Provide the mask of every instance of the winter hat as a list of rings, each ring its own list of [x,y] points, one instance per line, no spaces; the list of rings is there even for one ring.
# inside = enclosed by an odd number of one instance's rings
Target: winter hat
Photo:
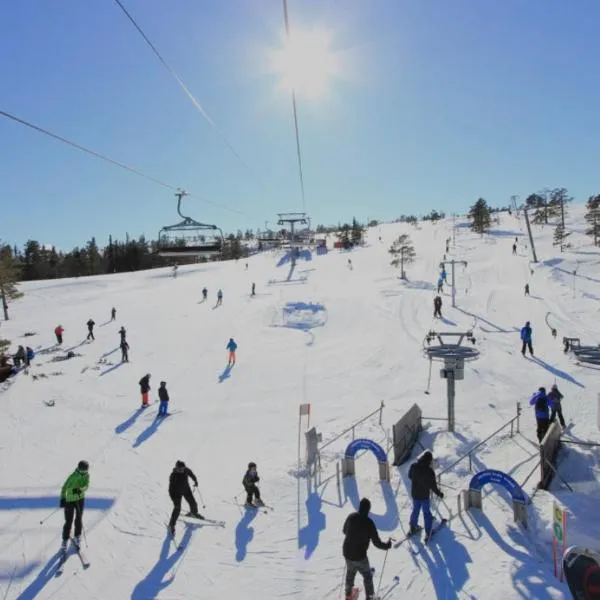
[[[539,392],[543,393],[547,392],[546,391],[544,387],[540,387],[539,390]]]
[[[366,516],[369,514],[371,507],[371,503],[369,499],[365,498],[363,498],[360,502],[358,511],[360,515]]]
[[[89,464],[87,461],[83,460],[80,460],[77,467],[78,470],[87,472],[89,468]]]
[[[185,468],[185,463],[183,461],[179,460],[176,463],[176,468]]]
[[[252,462],[251,461],[248,465],[248,469],[254,469],[252,468],[256,469],[257,467],[256,463]]]
[[[166,386],[166,382],[165,381],[161,381],[160,384],[161,388],[162,387]]]
[[[428,466],[431,466],[433,460],[433,456],[431,452],[429,451],[425,451],[421,457],[419,461],[420,462]]]

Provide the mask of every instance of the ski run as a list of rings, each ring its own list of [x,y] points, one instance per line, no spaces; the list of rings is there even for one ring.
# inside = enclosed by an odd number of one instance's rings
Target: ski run
[[[568,510],[567,543],[598,547],[598,451],[592,447],[563,444],[558,469],[573,491],[556,478],[549,491],[538,491],[528,506],[528,529],[515,523],[508,493],[490,484],[483,490],[483,509],[457,514],[457,497],[477,471],[496,468],[523,483],[539,458],[534,411],[528,400],[541,387],[559,386],[569,440],[597,442],[598,373],[563,352],[562,336],[579,337],[584,345],[599,343],[600,255],[584,232],[583,206],[573,205],[567,219],[572,247],[563,253],[552,245],[553,226],[533,226],[539,263],[533,263],[523,220],[507,213],[483,236],[472,233],[463,219],[408,224],[391,223],[368,229],[365,246],[349,251],[334,250],[331,238],[328,254],[279,264],[283,251],[260,253],[244,261],[218,262],[179,267],[176,279],[169,268],[123,274],[23,283],[24,297],[11,304],[11,320],[2,324],[2,337],[12,340],[11,353],[26,343],[36,352],[30,368],[0,384],[0,599],[108,600],[343,599],[342,525],[364,496],[372,502],[370,514],[383,541],[393,538],[390,551],[368,547],[376,593],[383,599],[569,599],[568,586],[554,576],[552,557],[552,509],[555,499]],[[446,472],[441,481],[444,498],[431,500],[435,523],[448,519],[425,545],[423,531],[407,539],[412,502],[408,469],[423,449],[431,449],[438,473],[514,416],[521,401],[520,433],[496,435],[471,456]],[[369,452],[356,456],[354,477],[336,479],[336,469],[352,436],[369,439],[388,449],[392,426],[416,402],[423,410],[425,427],[409,461],[391,469],[390,485],[379,480],[377,460]],[[422,351],[428,330],[461,331],[472,330],[481,357],[465,366],[465,379],[456,382],[456,432],[445,430],[446,385],[435,362],[428,386],[429,364]],[[59,507],[62,486],[81,460],[90,463],[80,550],[70,540],[64,561],[60,553],[64,512]],[[184,496],[173,539],[167,529],[174,503],[169,495],[169,478],[178,460],[198,477],[193,496],[203,520],[185,515],[190,509]],[[298,461],[298,426],[318,428],[323,444],[348,431],[323,449],[318,478],[306,478]],[[440,319],[432,317],[440,265],[452,235],[446,258],[467,262],[456,266],[456,309],[444,284]],[[404,281],[390,264],[389,246],[402,233],[410,234],[417,256]],[[253,461],[265,507],[247,508],[242,479]],[[531,322],[534,357],[522,356],[519,332],[527,321]],[[168,418],[158,416],[161,381],[168,394]],[[140,380],[149,373],[148,407],[142,408]],[[120,326],[125,327],[129,362],[121,362]],[[523,485],[530,497],[539,479],[537,473]],[[63,325],[61,349],[55,346],[55,327]],[[363,600],[366,593],[359,573],[354,584]],[[88,319],[94,320],[93,339],[86,340]],[[217,289],[223,290],[222,304],[215,308]],[[308,404],[311,412],[299,417],[299,406]]]

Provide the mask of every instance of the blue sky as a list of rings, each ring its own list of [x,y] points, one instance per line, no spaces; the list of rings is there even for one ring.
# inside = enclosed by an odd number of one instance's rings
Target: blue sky
[[[293,28],[327,27],[333,34],[332,48],[343,59],[341,76],[332,81],[329,95],[318,100],[299,98],[299,121],[304,163],[306,209],[315,223],[334,223],[355,217],[390,219],[402,213],[422,213],[434,208],[462,213],[481,195],[493,205],[507,204],[512,193],[524,196],[544,187],[566,186],[579,202],[600,191],[597,175],[600,152],[600,79],[598,75],[600,2],[593,0],[288,0]],[[121,0],[191,90],[247,165],[243,167],[168,74],[113,0],[21,0],[0,4],[0,108],[232,210],[189,199],[184,207],[191,216],[229,231],[274,224],[277,212],[302,209],[289,96],[278,91],[278,76],[267,69],[269,49],[280,47],[283,22],[280,0]],[[159,227],[178,221],[172,192],[0,117],[0,239],[22,245],[29,237],[68,250],[95,235],[102,246],[110,234],[155,237]]]

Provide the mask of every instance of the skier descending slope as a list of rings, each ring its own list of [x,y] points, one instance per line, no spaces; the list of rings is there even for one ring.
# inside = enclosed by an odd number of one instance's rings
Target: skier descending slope
[[[82,520],[85,493],[89,486],[89,465],[87,461],[83,460],[78,463],[77,469],[67,478],[62,488],[60,499],[60,507],[64,508],[65,522],[62,533],[62,550],[65,551],[70,535],[73,519],[75,520],[74,543],[80,548],[80,539],[83,527]]]
[[[183,461],[178,460],[170,476],[169,483],[169,495],[174,505],[169,524],[169,531],[173,536],[175,532],[175,525],[181,511],[181,502],[184,497],[190,508],[188,515],[200,519],[205,519],[202,515],[198,513],[198,508],[197,503],[190,488],[188,478],[192,479],[194,483],[194,487],[198,487],[198,482],[194,473],[187,467]]]
[[[226,347],[226,348],[229,352],[228,361],[228,366],[232,366],[235,365],[236,359],[236,355],[235,353],[237,349],[237,345],[233,338],[230,338],[230,339]]]
[[[410,535],[414,535],[420,530],[418,526],[418,520],[421,510],[423,511],[426,537],[424,542],[427,542],[431,536],[433,522],[433,518],[430,507],[430,495],[432,491],[441,499],[445,496],[439,489],[436,482],[435,474],[431,466],[433,459],[431,451],[427,451],[409,468],[408,477],[412,480],[411,494],[413,501],[413,508],[410,519]]]
[[[520,336],[522,343],[522,347],[521,352],[524,357],[526,354],[526,349],[529,349],[530,355],[534,356],[532,344],[532,329],[529,321],[527,321],[524,326],[520,331]]]
[[[356,573],[360,572],[363,578],[367,600],[374,600],[374,593],[373,577],[367,554],[368,547],[371,540],[377,548],[388,551],[391,547],[391,540],[385,543],[381,541],[374,522],[368,515],[371,508],[371,503],[367,498],[363,498],[360,502],[358,511],[348,516],[343,527],[345,537],[343,545],[343,555],[346,561],[345,600],[351,600]]]
[[[253,508],[259,506],[264,506],[264,503],[261,498],[259,489],[256,484],[260,479],[257,472],[257,464],[251,461],[248,465],[248,469],[245,474],[242,481],[247,497],[245,506],[248,508]],[[256,497],[256,504],[253,503],[253,497]]]

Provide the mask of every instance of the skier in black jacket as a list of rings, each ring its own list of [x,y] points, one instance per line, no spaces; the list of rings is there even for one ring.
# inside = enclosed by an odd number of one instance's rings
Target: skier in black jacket
[[[188,482],[188,477],[192,479],[194,483],[194,487],[198,487],[198,482],[194,473],[187,467],[183,461],[178,460],[170,476],[169,483],[169,495],[174,505],[169,524],[169,530],[174,536],[175,525],[181,511],[181,501],[184,497],[189,506],[190,510],[187,516],[191,516],[200,519],[205,519],[202,515],[198,513],[198,506]]]
[[[409,535],[413,535],[419,531],[418,524],[419,512],[423,510],[425,524],[426,542],[430,539],[433,522],[433,518],[430,507],[430,495],[432,491],[441,499],[445,496],[439,489],[437,485],[435,474],[432,468],[433,457],[431,451],[425,451],[419,459],[411,465],[408,475],[412,482],[412,486],[411,493],[413,501],[413,508],[410,519],[410,530]]]
[[[346,561],[346,571],[345,590],[346,600],[351,599],[356,573],[360,572],[363,578],[367,600],[374,600],[374,591],[373,578],[367,554],[370,541],[378,548],[382,550],[389,550],[391,546],[391,541],[385,543],[380,540],[374,521],[368,516],[372,504],[367,498],[363,498],[360,502],[358,511],[348,516],[343,527],[343,532],[346,537],[343,544],[343,555]]]
[[[257,464],[251,461],[248,465],[248,469],[245,474],[242,481],[247,497],[245,507],[250,508],[257,506],[264,506],[264,503],[261,498],[259,489],[256,484],[260,479],[257,472]],[[256,497],[256,503],[253,505],[253,497]]]
[[[88,330],[88,334],[86,340],[95,340],[93,330],[95,323],[91,317],[86,324],[87,324]]]

